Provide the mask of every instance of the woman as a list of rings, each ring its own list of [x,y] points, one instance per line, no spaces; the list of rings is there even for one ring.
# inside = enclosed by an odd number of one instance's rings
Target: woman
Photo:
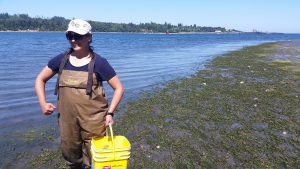
[[[92,35],[90,23],[80,19],[75,19],[70,21],[66,32],[66,36],[71,46],[67,52],[60,54],[49,61],[47,66],[40,72],[36,79],[36,91],[42,111],[46,115],[51,115],[56,108],[55,105],[46,101],[45,92],[45,85],[47,81],[57,73],[58,77],[55,91],[58,95],[58,117],[61,139],[61,145],[63,156],[71,168],[81,168],[85,166],[89,167],[91,163],[90,154],[90,141],[92,137],[99,137],[105,135],[105,129],[109,123],[114,123],[113,117],[113,113],[117,107],[123,95],[124,91],[123,87],[113,68],[109,64],[106,59],[93,52],[93,50],[90,45],[92,41]],[[108,106],[107,99],[102,86],[102,81],[107,81],[114,91],[110,106]]]

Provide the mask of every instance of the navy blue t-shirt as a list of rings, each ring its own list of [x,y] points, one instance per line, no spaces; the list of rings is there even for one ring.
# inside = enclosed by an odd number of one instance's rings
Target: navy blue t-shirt
[[[95,65],[94,72],[96,76],[99,81],[108,81],[116,75],[115,71],[114,70],[111,65],[110,65],[106,59],[95,53]],[[64,57],[64,53],[62,53],[53,58],[49,61],[47,66],[55,72],[57,72],[59,71],[59,67],[61,62]],[[88,72],[88,64],[80,67],[76,67],[71,64],[68,60],[64,68],[65,70],[84,71]]]

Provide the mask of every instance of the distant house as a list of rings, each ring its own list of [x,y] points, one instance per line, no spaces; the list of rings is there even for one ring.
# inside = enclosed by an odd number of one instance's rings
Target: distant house
[[[222,33],[222,31],[220,30],[215,30],[215,33]]]

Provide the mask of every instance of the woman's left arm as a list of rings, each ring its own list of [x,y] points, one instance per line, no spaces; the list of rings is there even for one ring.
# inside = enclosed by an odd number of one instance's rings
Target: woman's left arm
[[[117,76],[115,76],[109,80],[108,83],[111,86],[114,91],[114,92],[110,105],[108,109],[108,112],[113,113],[117,107],[121,100],[124,92],[124,90],[123,86],[121,82]],[[111,115],[107,115],[106,118],[106,125],[107,127],[109,123],[114,123],[113,119]]]

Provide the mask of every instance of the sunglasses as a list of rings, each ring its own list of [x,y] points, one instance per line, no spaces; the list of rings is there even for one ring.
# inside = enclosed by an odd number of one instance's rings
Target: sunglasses
[[[82,35],[75,33],[68,32],[67,34],[66,32],[66,38],[71,41],[72,40],[74,39],[76,41],[82,41],[83,39],[86,35]]]

